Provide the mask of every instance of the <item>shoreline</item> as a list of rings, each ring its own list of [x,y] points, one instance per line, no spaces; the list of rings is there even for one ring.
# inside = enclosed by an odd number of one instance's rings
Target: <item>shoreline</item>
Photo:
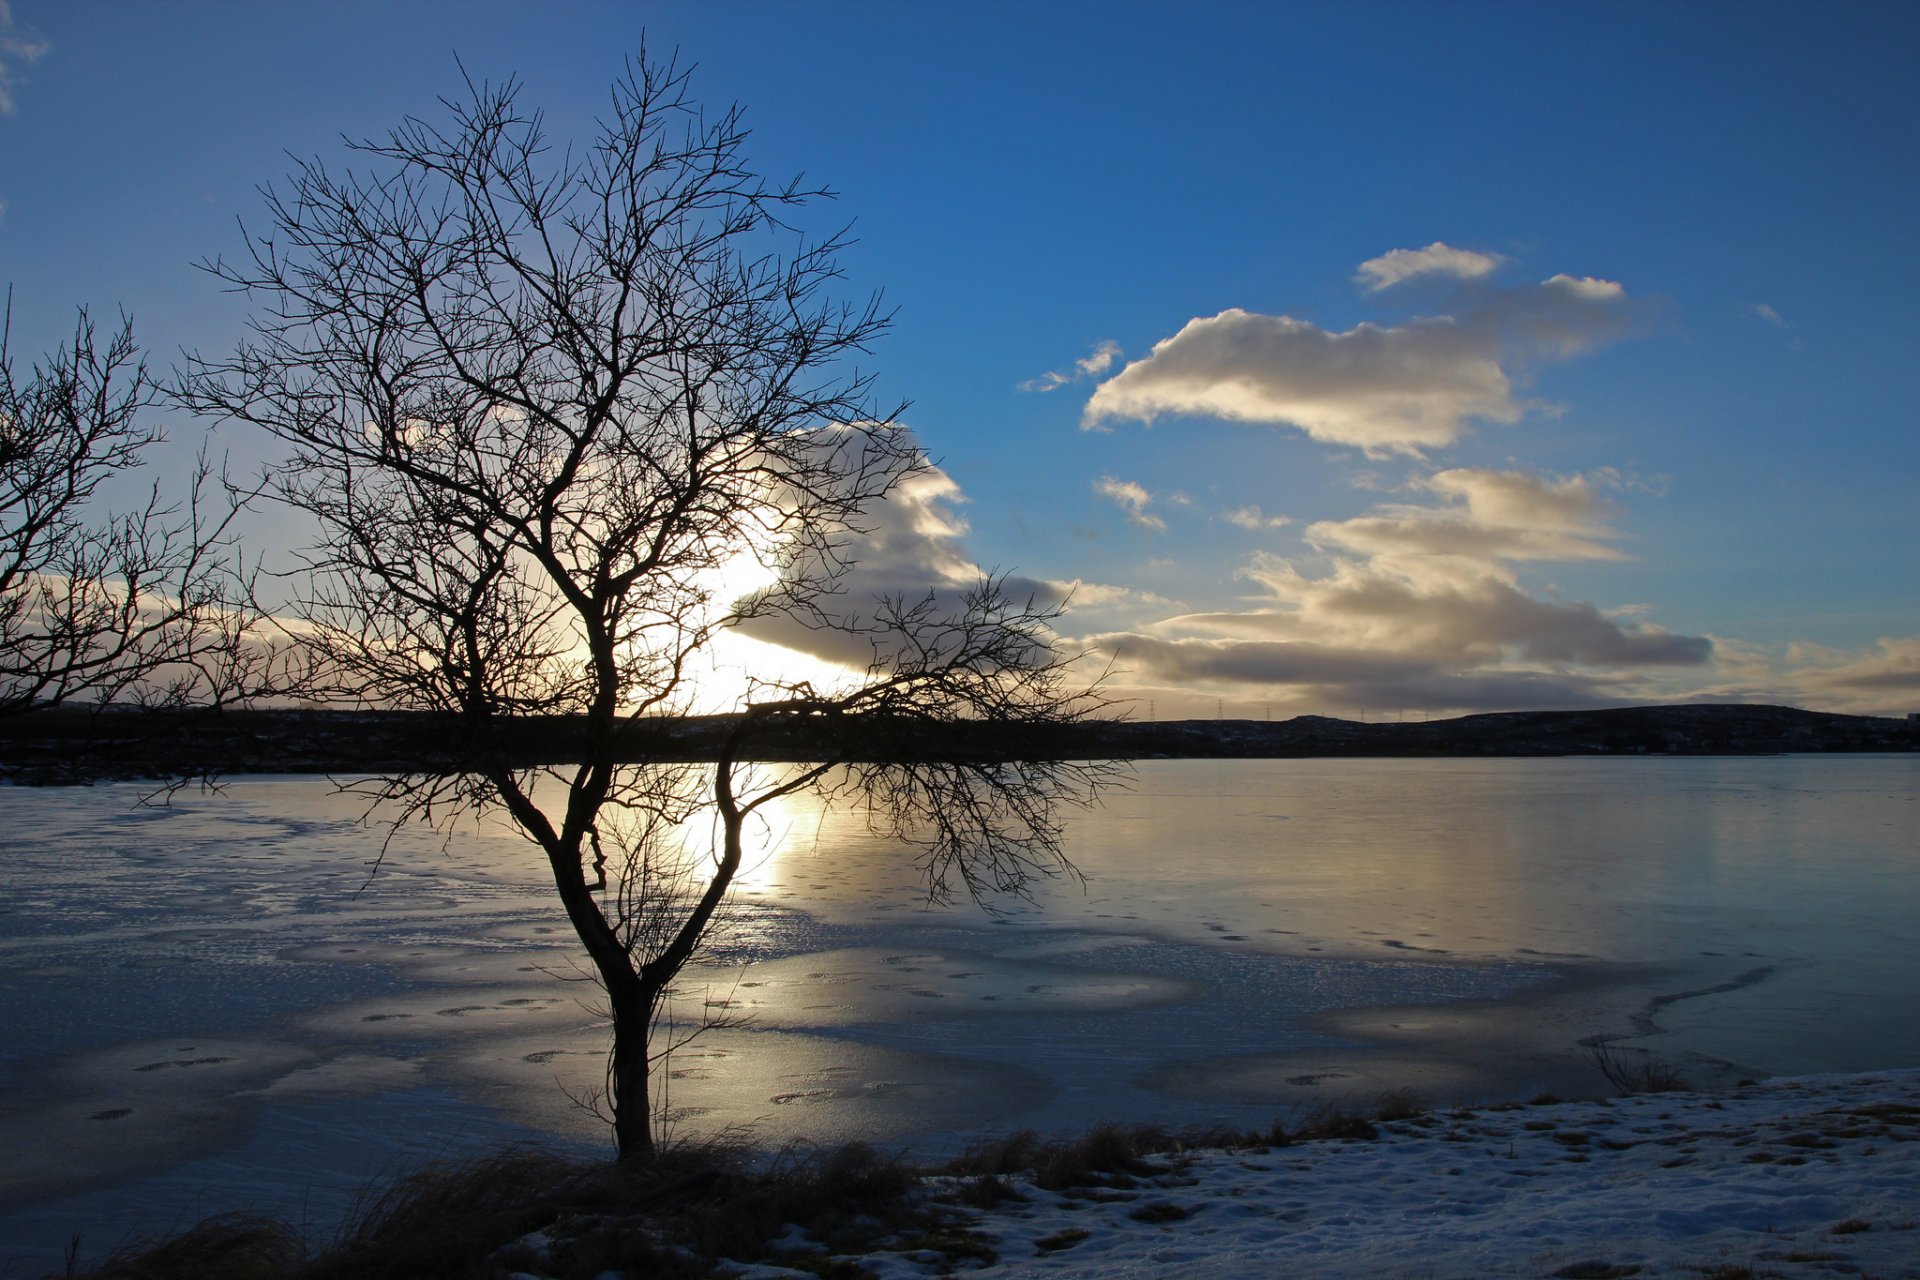
[[[1483,713],[1430,721],[1358,721],[1308,714],[1280,722],[1226,719],[1173,721],[1088,720],[1072,724],[1029,726],[960,721],[938,730],[876,718],[854,719],[831,731],[810,725],[776,725],[739,744],[728,741],[740,718],[726,715],[659,717],[626,723],[620,752],[627,763],[713,761],[725,747],[743,762],[874,761],[948,758],[1081,760],[1728,756],[1855,753],[1896,754],[1920,751],[1920,730],[1908,720],[1746,704],[1685,704],[1580,710]],[[278,708],[146,711],[113,707],[45,709],[0,720],[0,778],[35,785],[72,785],[104,780],[157,780],[266,773],[311,774],[453,773],[461,771],[476,729],[452,716],[431,712]],[[581,717],[502,719],[479,730],[519,768],[567,761],[585,724]]]
[[[519,1280],[587,1280],[626,1265],[678,1261],[658,1274],[794,1280],[827,1274],[883,1280],[928,1280],[941,1275],[1228,1279],[1269,1273],[1346,1280],[1412,1275],[1448,1280],[1509,1276],[1596,1280],[1856,1274],[1891,1280],[1920,1273],[1920,1068],[1779,1078],[1724,1090],[1632,1094],[1590,1101],[1422,1109],[1392,1098],[1371,1121],[1356,1113],[1324,1113],[1290,1130],[1232,1135],[1221,1146],[1158,1131],[1104,1127],[1068,1144],[1039,1144],[1014,1134],[941,1169],[913,1169],[856,1146],[741,1181],[753,1226],[732,1231],[732,1253],[674,1243],[686,1209],[670,1181],[622,1204],[579,1189],[540,1205],[520,1228],[477,1243],[446,1222],[444,1249],[474,1248],[472,1262]],[[523,1151],[482,1159],[441,1178],[485,1179],[546,1158]],[[582,1187],[605,1182],[611,1163],[555,1166]],[[251,1272],[264,1278],[328,1273],[299,1246],[300,1265]],[[830,1194],[874,1202],[828,1204],[819,1184],[837,1176],[845,1182]],[[691,1179],[714,1195],[711,1151]],[[430,1178],[415,1189],[430,1208],[447,1189]],[[491,1192],[510,1208],[518,1192],[504,1179]],[[431,1239],[435,1222],[408,1228]]]

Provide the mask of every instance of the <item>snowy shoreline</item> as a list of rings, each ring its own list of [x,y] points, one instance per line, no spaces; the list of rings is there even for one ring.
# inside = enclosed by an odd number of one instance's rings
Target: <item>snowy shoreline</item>
[[[1546,1276],[1580,1277],[1920,1275],[1920,1069],[1778,1079],[1723,1092],[1640,1095],[1604,1101],[1453,1109],[1378,1125],[1378,1138],[1156,1157],[1155,1171],[1096,1191],[1047,1191],[1013,1178],[1024,1199],[966,1211],[971,1233],[996,1259],[967,1275],[1224,1278],[1277,1275],[1323,1278]],[[942,1275],[951,1263],[943,1254],[878,1251],[848,1259],[885,1280]],[[762,1263],[736,1269],[745,1280],[779,1280],[816,1273]],[[925,1184],[935,1197],[959,1192],[959,1180],[933,1178]]]

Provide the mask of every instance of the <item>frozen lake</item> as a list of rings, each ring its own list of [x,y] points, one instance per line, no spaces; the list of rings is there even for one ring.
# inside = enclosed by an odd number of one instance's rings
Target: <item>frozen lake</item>
[[[1068,851],[1088,879],[1044,884],[1034,903],[928,910],[909,855],[870,838],[856,818],[788,808],[763,833],[722,945],[684,984],[690,1004],[741,1016],[673,1055],[668,1103],[683,1133],[748,1128],[761,1143],[859,1138],[935,1151],[1008,1128],[1074,1129],[1104,1118],[1252,1123],[1405,1085],[1436,1101],[1604,1091],[1578,1040],[1620,1034],[1706,1085],[1762,1075],[1920,1065],[1912,985],[1920,970],[1920,756],[1723,759],[1168,761],[1142,763],[1132,787],[1072,821]],[[370,879],[383,834],[319,779],[250,779],[143,810],[134,786],[0,792],[0,1275],[51,1268],[76,1230],[92,1255],[130,1228],[160,1230],[241,1206],[329,1223],[369,1179],[423,1158],[526,1137],[605,1149],[604,1128],[572,1102],[600,1081],[602,1034],[541,862],[504,832],[403,833]]]

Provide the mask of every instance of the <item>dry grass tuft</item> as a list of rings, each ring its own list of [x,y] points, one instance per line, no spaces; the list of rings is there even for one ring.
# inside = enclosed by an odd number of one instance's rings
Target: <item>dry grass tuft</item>
[[[569,1212],[618,1206],[626,1189],[617,1166],[590,1164],[533,1151],[513,1150],[468,1161],[427,1165],[381,1187],[365,1200],[332,1248],[301,1272],[302,1280],[407,1280],[435,1273],[452,1276],[479,1273],[493,1251]]]
[[[1289,1135],[1292,1141],[1370,1141],[1379,1137],[1379,1131],[1372,1121],[1360,1113],[1335,1104],[1323,1104],[1308,1115]]]

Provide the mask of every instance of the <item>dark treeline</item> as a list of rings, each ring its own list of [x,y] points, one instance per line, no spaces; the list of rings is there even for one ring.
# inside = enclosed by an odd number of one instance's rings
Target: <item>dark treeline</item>
[[[1777,706],[1689,705],[1592,710],[1496,713],[1422,722],[1360,722],[1312,715],[1276,722],[1238,720],[1098,721],[1062,724],[957,723],[940,726],[876,715],[770,724],[754,734],[745,758],[776,761],[953,759],[1087,759],[1624,755],[1641,754],[1707,755],[1913,751],[1920,737],[1905,720],[1817,712]],[[176,777],[184,774],[450,772],[465,768],[459,722],[421,712],[263,709],[117,715],[76,708],[60,708],[0,722],[0,775],[24,782],[80,781],[111,777]],[[629,762],[713,760],[739,723],[737,716],[695,716],[634,722],[623,738],[623,754]],[[492,736],[495,747],[521,767],[573,759],[585,721],[577,716],[517,719]]]

